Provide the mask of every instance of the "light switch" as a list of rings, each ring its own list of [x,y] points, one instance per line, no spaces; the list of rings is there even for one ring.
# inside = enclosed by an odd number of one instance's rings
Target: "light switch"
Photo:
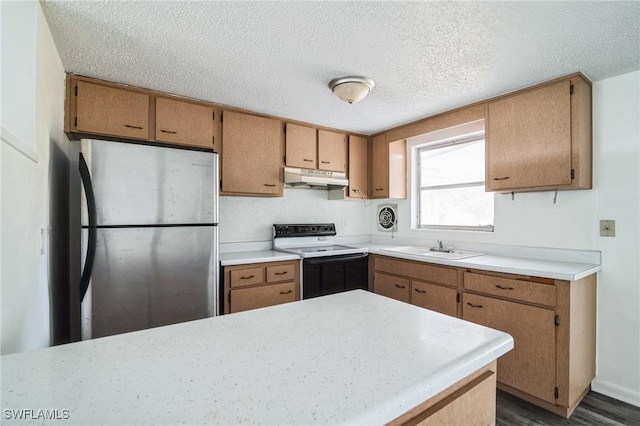
[[[613,220],[600,220],[600,236],[607,237],[615,237],[615,221]]]

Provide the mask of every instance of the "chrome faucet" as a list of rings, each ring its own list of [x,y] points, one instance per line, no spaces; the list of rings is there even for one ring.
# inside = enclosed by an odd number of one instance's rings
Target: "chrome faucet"
[[[453,253],[455,251],[451,247],[447,249],[444,248],[442,240],[437,240],[437,242],[438,246],[436,248],[435,246],[430,248],[430,251],[439,252]]]

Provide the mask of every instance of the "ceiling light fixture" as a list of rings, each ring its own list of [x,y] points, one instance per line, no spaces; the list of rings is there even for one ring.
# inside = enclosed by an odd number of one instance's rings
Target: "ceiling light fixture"
[[[375,85],[374,81],[368,78],[360,76],[344,76],[333,79],[329,83],[329,87],[337,97],[346,102],[351,103],[359,101],[366,97],[367,95]]]

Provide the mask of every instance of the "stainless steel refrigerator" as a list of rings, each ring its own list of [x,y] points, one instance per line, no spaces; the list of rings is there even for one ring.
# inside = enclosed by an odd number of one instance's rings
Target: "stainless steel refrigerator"
[[[217,315],[219,266],[218,257],[218,157],[216,153],[164,147],[95,140],[82,140],[79,147],[78,166],[80,194],[75,201],[80,203],[80,249],[76,250],[79,272],[70,296],[76,297],[80,308],[75,317],[81,324],[81,336],[83,340],[209,317]]]

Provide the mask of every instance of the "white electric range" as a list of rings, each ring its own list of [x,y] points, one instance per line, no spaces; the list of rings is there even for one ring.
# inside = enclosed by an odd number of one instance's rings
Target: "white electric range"
[[[326,295],[354,289],[368,289],[368,255],[366,249],[337,244],[333,241],[336,234],[335,224],[273,224],[273,246],[275,250],[296,254],[301,257],[301,294],[303,299]]]

